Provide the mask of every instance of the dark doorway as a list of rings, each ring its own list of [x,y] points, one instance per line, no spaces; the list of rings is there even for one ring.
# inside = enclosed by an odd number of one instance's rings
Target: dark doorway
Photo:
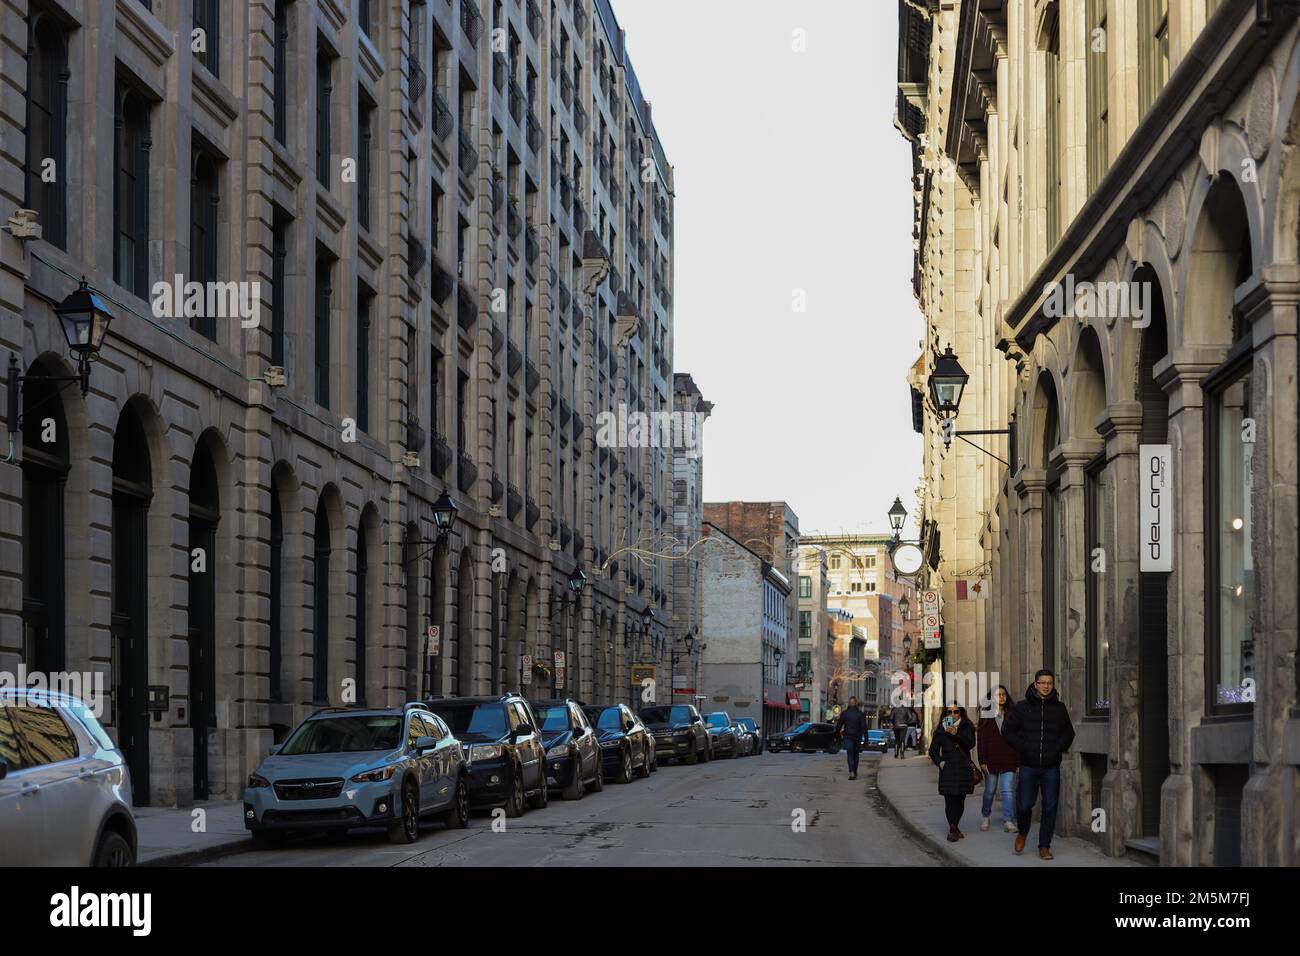
[[[1139,761],[1142,798],[1142,836],[1158,836],[1160,831],[1160,790],[1169,772],[1167,611],[1168,574],[1163,572],[1139,572],[1138,629],[1138,651]],[[1148,268],[1135,272],[1134,280],[1150,282],[1150,326],[1144,330],[1141,347],[1138,388],[1143,414],[1140,444],[1165,444],[1168,440],[1168,396],[1155,381],[1153,371],[1155,364],[1167,355],[1166,322],[1160,285]],[[1132,502],[1131,520],[1138,521],[1139,501]]]
[[[67,430],[58,385],[35,378],[23,383],[22,468],[23,488],[23,658],[27,670],[48,673],[65,670],[66,650],[65,628],[64,521],[64,489],[69,469]],[[33,376],[58,375],[63,370],[46,366],[38,360],[28,372]]]
[[[328,681],[328,671],[330,600],[331,529],[325,501],[323,497],[316,510],[314,540],[314,567],[313,670],[312,697],[313,703],[324,704],[329,702]]]
[[[113,722],[118,732],[118,744],[131,775],[134,805],[147,806],[150,801],[149,757],[148,746],[149,720],[147,693],[148,686],[147,553],[147,514],[152,493],[149,450],[144,430],[136,411],[130,405],[121,415],[115,436],[113,466],[112,659],[113,689]]]
[[[201,440],[197,446],[191,472],[189,515],[188,639],[189,657],[189,718],[193,739],[193,774],[194,800],[205,800],[209,797],[208,760],[210,735],[216,726],[215,699],[215,630],[216,576],[219,563],[216,557],[216,532],[219,519],[219,503],[215,469],[208,442]]]

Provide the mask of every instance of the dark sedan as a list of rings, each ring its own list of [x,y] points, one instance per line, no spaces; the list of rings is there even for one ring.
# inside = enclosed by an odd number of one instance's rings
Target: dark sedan
[[[528,808],[543,809],[548,803],[548,789],[543,759],[545,750],[528,702],[514,693],[499,697],[468,697],[428,701],[428,708],[444,720],[462,745],[469,775],[469,801],[476,808],[504,807],[507,817],[520,817]]]
[[[582,709],[595,729],[603,760],[605,777],[621,784],[630,782],[633,776],[648,777],[654,757],[653,744],[648,730],[624,704],[606,706],[587,706]]]
[[[805,722],[787,731],[773,734],[768,737],[766,743],[767,749],[774,752],[784,750],[795,752],[811,752],[820,750],[830,753],[837,753],[841,747],[841,737],[833,725],[826,723],[809,723]]]
[[[564,799],[573,800],[581,799],[586,791],[600,792],[603,788],[604,778],[603,763],[596,733],[581,708],[571,700],[552,699],[529,702],[538,720],[544,746],[547,783],[550,788],[560,790]]]
[[[665,759],[672,758],[694,765],[699,759],[708,760],[710,755],[709,738],[703,719],[692,704],[674,704],[647,707],[642,709],[639,715],[641,720],[653,735],[658,756]]]
[[[706,717],[706,724],[708,732],[712,739],[712,750],[714,755],[735,757],[740,753],[740,749],[736,731],[732,724],[731,717],[727,712],[710,712]]]
[[[744,717],[736,718],[736,723],[744,727],[753,739],[753,753],[761,755],[763,751],[764,741],[754,718]]]

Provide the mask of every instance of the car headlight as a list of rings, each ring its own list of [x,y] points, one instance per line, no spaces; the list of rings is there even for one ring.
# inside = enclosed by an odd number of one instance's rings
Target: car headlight
[[[270,783],[266,779],[255,773],[249,775],[247,783],[247,787],[251,789],[266,788],[270,787]]]
[[[478,744],[471,747],[469,753],[469,760],[472,762],[478,760],[488,760],[500,758],[504,754],[504,749],[503,745],[497,744]]]
[[[384,767],[360,773],[351,777],[351,782],[376,782],[388,780],[394,775],[395,768],[392,764]]]
[[[547,752],[547,759],[559,759],[568,757],[570,754],[570,744],[557,744]]]

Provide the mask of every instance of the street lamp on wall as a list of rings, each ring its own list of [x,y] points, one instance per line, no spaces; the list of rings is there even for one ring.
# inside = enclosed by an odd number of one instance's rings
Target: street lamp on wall
[[[71,376],[21,375],[17,354],[11,353],[9,362],[7,388],[7,427],[11,436],[22,427],[21,386],[26,381],[53,383],[80,382],[82,397],[87,396],[91,363],[97,360],[113,316],[101,294],[89,287],[83,277],[78,288],[66,297],[55,309],[70,352],[76,361],[77,373]]]
[[[1010,466],[1006,461],[984,448],[971,442],[964,436],[979,435],[1011,435],[1011,429],[957,430],[953,420],[958,413],[960,403],[970,375],[963,369],[949,344],[936,362],[928,381],[932,402],[942,419],[942,436],[946,448],[950,445],[952,437],[957,437],[1005,465]]]

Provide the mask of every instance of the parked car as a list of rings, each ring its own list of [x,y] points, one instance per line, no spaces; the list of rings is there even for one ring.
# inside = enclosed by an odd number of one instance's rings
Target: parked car
[[[499,696],[467,697],[431,700],[429,708],[444,720],[460,742],[467,763],[469,800],[474,809],[504,807],[507,817],[521,817],[527,808],[544,809],[548,802],[544,743],[528,701],[517,694],[510,693]]]
[[[757,753],[758,745],[756,735],[751,733],[747,726],[741,723],[738,718],[732,718],[732,727],[737,739],[740,756],[751,756]]]
[[[728,713],[719,711],[710,713],[705,717],[707,730],[712,739],[712,751],[714,755],[736,757],[739,753],[737,736]]]
[[[385,826],[391,843],[408,844],[418,839],[420,818],[436,814],[450,828],[466,827],[469,817],[468,779],[461,745],[444,721],[419,703],[409,703],[402,707],[382,708],[325,707],[304,720],[281,745],[276,745],[247,780],[244,801],[244,825],[259,842],[276,845],[288,831]]]
[[[626,705],[618,704],[606,706],[590,705],[583,708],[596,731],[603,758],[605,777],[619,783],[629,783],[634,776],[649,777],[653,755],[651,734]]]
[[[764,748],[764,741],[756,722],[753,718],[746,717],[736,718],[738,723],[745,727],[753,739],[753,753],[761,755]]]
[[[131,866],[137,855],[137,834],[132,809],[132,786],[125,760],[89,707],[75,696],[38,689],[8,688],[0,690],[0,862],[7,866]]]
[[[639,717],[653,736],[658,756],[663,759],[674,758],[692,765],[701,759],[708,760],[711,753],[709,735],[703,720],[696,708],[688,703],[647,707],[640,710]]]
[[[887,752],[890,748],[890,736],[885,730],[868,730],[866,746],[865,749],[877,750],[883,754]]]
[[[839,751],[842,743],[840,735],[832,724],[816,722],[804,722],[787,731],[773,734],[767,738],[767,748],[772,751],[787,750],[793,752],[808,752],[823,750],[828,753],[835,753]]]
[[[602,756],[596,733],[580,706],[570,699],[549,699],[529,702],[538,721],[544,745],[547,785],[553,789],[560,789],[564,799],[580,800],[588,788],[594,792],[601,792],[604,784],[604,773]]]

